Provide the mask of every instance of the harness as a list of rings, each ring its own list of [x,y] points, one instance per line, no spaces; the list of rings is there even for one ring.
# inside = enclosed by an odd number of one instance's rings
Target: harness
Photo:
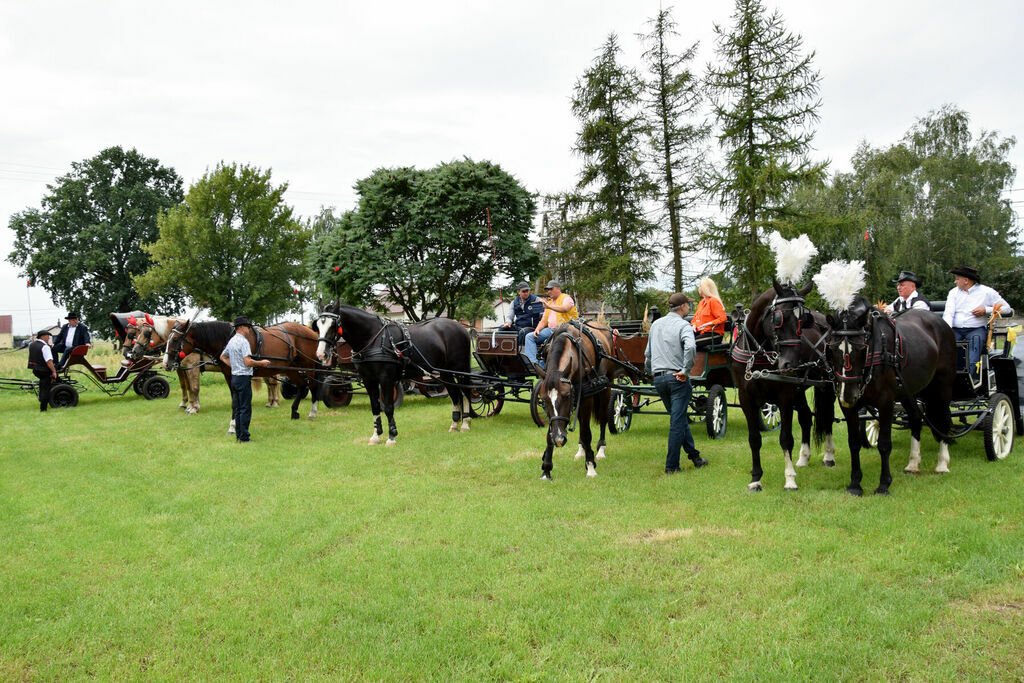
[[[859,382],[862,388],[871,382],[876,370],[893,367],[897,381],[902,388],[903,384],[902,369],[908,365],[903,338],[896,327],[894,319],[877,311],[872,311],[867,314],[874,323],[872,331],[869,332],[866,328],[833,330],[830,335],[849,340],[863,338],[865,346],[864,375],[854,374],[849,350],[843,352],[843,367],[834,370],[834,377],[841,383]]]
[[[601,393],[610,387],[611,381],[607,375],[598,372],[600,363],[607,359],[622,365],[617,359],[606,351],[605,346],[593,333],[589,328],[589,323],[578,318],[569,321],[568,324],[580,332],[580,337],[564,335],[575,349],[580,359],[576,380],[562,378],[560,381],[571,384],[571,394],[575,399],[569,415],[562,416],[556,415],[549,418],[549,423],[560,421],[566,422],[566,430],[570,432],[575,430],[579,410],[582,400]],[[595,358],[592,362],[583,351],[581,343],[584,334],[591,343],[595,352]]]

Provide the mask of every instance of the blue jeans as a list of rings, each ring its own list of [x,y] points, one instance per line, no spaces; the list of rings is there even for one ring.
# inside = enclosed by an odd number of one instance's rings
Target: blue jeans
[[[961,341],[966,339],[969,343],[968,350],[968,370],[972,378],[976,380],[978,377],[978,363],[981,357],[982,349],[985,344],[987,333],[986,327],[963,328],[953,328],[956,340]]]
[[[665,467],[667,472],[677,470],[680,462],[680,449],[684,450],[691,459],[699,456],[699,452],[695,445],[688,421],[687,412],[692,391],[692,387],[689,381],[683,382],[678,381],[672,374],[658,376],[653,380],[654,386],[670,415],[670,423],[667,453]]]
[[[235,431],[236,439],[240,441],[248,441],[250,437],[249,425],[251,421],[252,409],[251,405],[252,395],[251,375],[232,375],[230,384],[232,401],[232,417],[235,422]]]
[[[539,344],[550,337],[553,333],[553,329],[548,327],[541,330],[536,338],[532,332],[527,333],[524,345],[524,354],[532,363],[538,363],[537,350]]]

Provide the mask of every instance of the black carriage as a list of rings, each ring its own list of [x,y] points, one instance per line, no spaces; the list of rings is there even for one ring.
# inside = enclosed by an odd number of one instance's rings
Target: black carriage
[[[498,414],[506,401],[530,404],[532,418],[538,427],[545,427],[547,422],[537,394],[540,384],[533,366],[523,353],[519,331],[498,329],[480,332],[472,330],[475,348],[473,355],[481,371],[473,374],[471,400],[474,413],[481,417],[490,417]]]

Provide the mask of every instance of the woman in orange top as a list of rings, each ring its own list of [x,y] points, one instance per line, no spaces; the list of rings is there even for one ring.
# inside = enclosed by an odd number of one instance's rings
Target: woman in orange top
[[[724,334],[727,317],[716,284],[709,278],[702,278],[698,284],[698,289],[701,299],[696,308],[691,324],[695,333],[696,348],[700,349],[715,344],[721,343]]]

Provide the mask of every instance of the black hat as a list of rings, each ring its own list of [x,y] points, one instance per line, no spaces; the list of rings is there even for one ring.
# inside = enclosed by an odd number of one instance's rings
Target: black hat
[[[674,309],[684,304],[688,304],[691,302],[685,293],[674,293],[669,298],[668,303],[669,309]]]
[[[251,328],[253,327],[252,323],[247,317],[243,316],[239,316],[234,319],[233,323],[233,327],[237,328],[241,326],[247,326]]]
[[[36,333],[36,337],[39,338],[43,336],[52,336],[52,332],[48,329],[44,329]]]
[[[979,272],[974,268],[966,266],[958,266],[953,268],[949,271],[951,274],[958,275],[968,278],[976,283],[981,283]]]
[[[73,319],[80,319],[80,317],[77,312],[69,312],[65,318],[66,319],[68,320]]]
[[[546,285],[545,290],[549,290],[553,288],[557,288],[561,289],[561,285],[558,281],[554,280],[550,280]]]
[[[897,283],[904,281],[911,281],[918,287],[922,286],[922,281],[913,271],[903,270],[899,274],[892,282]]]
[[[516,287],[517,291],[520,291],[524,289],[530,289],[531,287],[527,282],[523,281],[522,281],[518,283]]]

